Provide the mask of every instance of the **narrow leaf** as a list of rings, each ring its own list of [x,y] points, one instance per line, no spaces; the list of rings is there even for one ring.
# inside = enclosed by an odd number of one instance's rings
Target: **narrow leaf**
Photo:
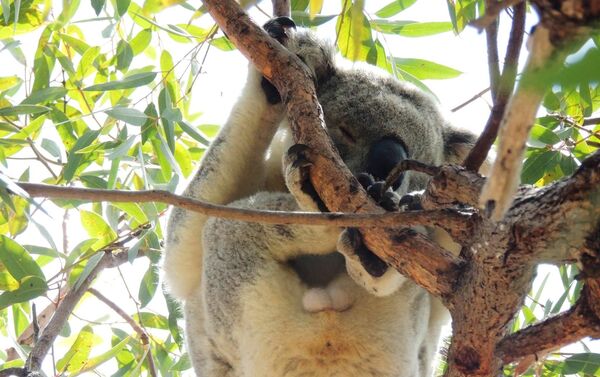
[[[156,72],[145,72],[136,74],[126,77],[121,80],[113,81],[105,83],[95,85],[82,89],[85,91],[101,91],[118,90],[134,88],[149,84],[153,81],[157,74]]]

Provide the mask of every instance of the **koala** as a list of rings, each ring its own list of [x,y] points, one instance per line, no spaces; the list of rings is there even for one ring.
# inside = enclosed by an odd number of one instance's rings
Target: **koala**
[[[163,268],[167,285],[173,295],[183,302],[187,342],[191,359],[197,374],[204,377],[281,376],[430,376],[441,328],[448,318],[445,308],[425,291],[384,263],[363,244],[359,230],[324,226],[262,224],[209,217],[175,208],[170,216]],[[307,65],[313,77],[329,135],[347,166],[368,190],[380,183],[397,163],[408,157],[433,165],[460,161],[475,141],[474,135],[452,128],[442,115],[435,101],[427,94],[409,84],[397,81],[386,73],[363,67],[346,66],[335,57],[334,48],[309,31],[296,29],[291,19],[278,18],[266,23],[265,29]],[[184,192],[185,196],[239,208],[284,211],[316,211],[327,210],[306,178],[305,170],[307,163],[302,146],[292,146],[283,105],[276,89],[251,66],[246,84],[228,119],[205,154],[198,170]],[[397,209],[399,197],[411,191],[425,188],[427,176],[407,171],[379,201]]]

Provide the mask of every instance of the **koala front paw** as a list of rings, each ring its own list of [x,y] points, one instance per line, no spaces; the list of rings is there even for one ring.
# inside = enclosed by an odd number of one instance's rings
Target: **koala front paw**
[[[301,144],[292,145],[284,157],[285,175],[286,186],[296,199],[301,209],[309,211],[329,212],[327,208],[320,198],[318,194],[310,181],[309,173],[309,169],[312,164],[310,156],[310,150],[308,146]]]
[[[295,29],[296,26],[293,20],[287,17],[278,17],[270,20],[262,26],[269,35],[277,40],[283,45],[285,45],[289,36],[287,33],[287,29]],[[273,105],[281,102],[281,96],[277,90],[266,78],[262,77],[261,86],[266,96],[268,103]]]
[[[338,239],[337,250],[345,257],[346,265],[346,269],[351,278],[358,284],[362,286],[369,292],[374,295],[381,297],[389,295],[395,292],[403,283],[406,279],[394,269],[389,267],[366,247],[358,230],[350,228],[343,231]]]
[[[361,173],[357,175],[357,179],[370,196],[374,200],[383,208],[387,211],[398,211],[399,209],[400,196],[389,187],[384,192],[385,181],[376,181],[369,173]]]

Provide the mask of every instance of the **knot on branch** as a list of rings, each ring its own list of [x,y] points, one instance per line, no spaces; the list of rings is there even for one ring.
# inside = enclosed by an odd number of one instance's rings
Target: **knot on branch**
[[[531,0],[532,3],[540,15],[541,23],[550,30],[551,36],[551,41],[556,45],[560,44],[563,40],[574,37],[586,31],[582,29],[587,29],[594,26],[600,19],[600,0],[594,0],[589,1],[583,0],[567,0],[563,1],[541,0]]]
[[[479,195],[485,182],[485,178],[475,172],[469,170],[464,167],[456,165],[445,165],[440,167],[436,175],[430,180],[422,200],[423,208],[428,209],[440,208],[452,206],[458,204],[465,204],[477,208]]]

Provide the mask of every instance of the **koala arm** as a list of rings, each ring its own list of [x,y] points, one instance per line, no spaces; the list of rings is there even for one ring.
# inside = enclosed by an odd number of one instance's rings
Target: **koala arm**
[[[281,104],[270,104],[261,87],[262,76],[251,66],[248,79],[240,97],[234,106],[228,119],[203,157],[199,168],[183,193],[186,196],[217,204],[227,204],[235,200],[251,195],[259,190],[265,181],[265,153],[284,114]],[[163,266],[166,281],[172,294],[184,300],[200,282],[202,267],[202,233],[207,216],[178,208],[174,208],[169,219],[165,255]]]

